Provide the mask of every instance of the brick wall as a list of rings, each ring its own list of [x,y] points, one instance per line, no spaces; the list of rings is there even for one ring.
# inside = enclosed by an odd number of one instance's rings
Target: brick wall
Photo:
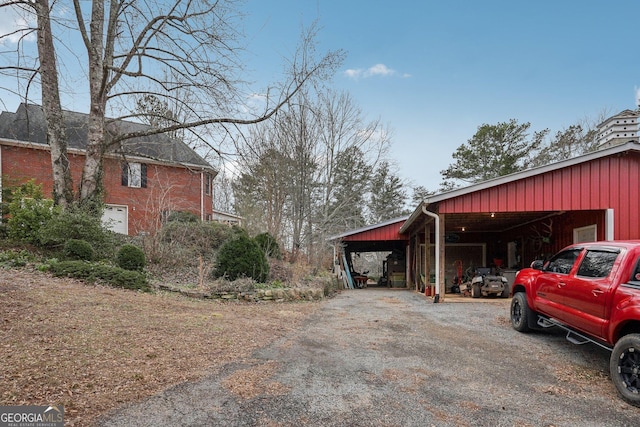
[[[105,158],[104,171],[105,203],[128,206],[129,234],[135,235],[143,231],[152,233],[160,227],[162,211],[189,211],[204,219],[212,214],[212,194],[201,197],[204,192],[204,185],[202,181],[202,173],[181,167],[147,163],[147,188],[134,188],[122,185],[121,176],[121,163],[119,159]],[[2,172],[2,185],[6,188],[15,186],[32,179],[43,186],[44,194],[50,198],[52,194],[52,172],[50,155],[48,150],[18,146],[1,146]],[[69,156],[75,188],[77,190],[80,180],[84,159],[84,155],[70,154]]]

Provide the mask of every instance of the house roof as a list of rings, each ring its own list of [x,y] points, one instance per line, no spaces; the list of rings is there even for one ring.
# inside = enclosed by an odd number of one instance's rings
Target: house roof
[[[146,158],[157,161],[205,169],[214,170],[212,166],[184,142],[170,137],[165,134],[158,134],[149,136],[133,138],[122,142],[113,153]],[[7,112],[0,113],[0,138],[35,144],[47,145],[46,123],[41,106],[22,103],[15,113]],[[69,111],[63,111],[66,128],[68,149],[85,150],[87,145],[88,125],[88,114]],[[127,133],[149,129],[149,125],[121,120],[114,120],[111,125],[122,133]]]

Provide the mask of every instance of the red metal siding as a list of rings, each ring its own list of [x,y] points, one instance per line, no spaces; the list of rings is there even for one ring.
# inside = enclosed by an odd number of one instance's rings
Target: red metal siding
[[[407,236],[399,234],[399,231],[405,221],[401,221],[378,228],[357,233],[344,237],[343,240],[347,242],[352,241],[403,241],[408,239]]]
[[[556,170],[467,194],[440,202],[439,213],[480,212],[560,211],[599,210],[614,209],[614,217],[615,239],[640,239],[640,198],[638,192],[640,177],[640,154],[634,152],[614,157],[606,157]]]

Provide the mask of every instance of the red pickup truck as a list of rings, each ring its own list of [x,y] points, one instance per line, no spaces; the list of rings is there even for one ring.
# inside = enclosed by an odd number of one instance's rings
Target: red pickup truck
[[[567,339],[574,344],[594,343],[612,351],[609,365],[611,378],[621,396],[632,405],[640,407],[640,241],[614,241],[582,243],[568,246],[546,262],[536,260],[530,267],[517,272],[511,292],[512,296],[510,315],[513,328],[520,332],[551,327],[559,327],[567,331]]]

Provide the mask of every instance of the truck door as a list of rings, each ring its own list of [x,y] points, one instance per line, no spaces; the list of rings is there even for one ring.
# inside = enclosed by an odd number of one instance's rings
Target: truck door
[[[537,277],[535,294],[536,304],[536,309],[549,316],[565,322],[566,314],[564,308],[565,304],[564,297],[564,289],[567,283],[567,280],[582,249],[580,248],[575,248],[563,251],[554,256],[545,266],[541,275]]]
[[[591,249],[586,252],[574,274],[567,278],[563,292],[567,315],[567,322],[583,331],[602,338],[607,304],[610,298],[615,263],[620,253],[618,249]]]

